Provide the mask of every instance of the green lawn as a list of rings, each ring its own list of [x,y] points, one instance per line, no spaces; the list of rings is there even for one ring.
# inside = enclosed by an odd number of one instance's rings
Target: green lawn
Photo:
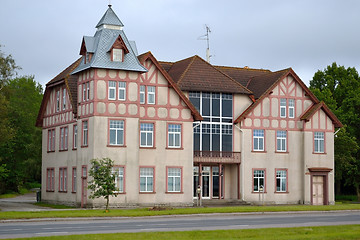
[[[98,240],[107,239],[136,239],[153,240],[168,239],[166,240],[181,239],[185,240],[192,239],[203,240],[216,239],[277,239],[281,240],[294,239],[314,239],[319,240],[324,239],[328,240],[329,239],[360,239],[360,225],[344,225],[342,226],[309,227],[289,228],[247,229],[243,230],[227,230],[205,231],[195,231],[173,232],[157,232],[135,233],[98,234],[86,235],[58,236],[30,238],[25,239],[39,239],[43,240],[50,239],[63,239],[90,240],[94,239]]]
[[[195,214],[220,213],[258,212],[269,212],[292,211],[321,211],[344,210],[360,210],[360,204],[338,204],[334,205],[317,206],[307,205],[266,206],[244,206],[222,207],[184,208],[167,209],[159,211],[155,211],[148,208],[130,209],[112,209],[106,214],[103,209],[91,210],[81,210],[77,209],[71,210],[47,211],[31,212],[0,212],[0,219],[18,219],[41,218],[54,218],[77,217],[136,217],[145,216],[168,215]]]

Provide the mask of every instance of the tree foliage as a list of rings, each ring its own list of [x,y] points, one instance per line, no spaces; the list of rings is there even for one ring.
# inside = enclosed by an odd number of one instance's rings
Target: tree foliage
[[[41,129],[35,128],[35,123],[42,99],[43,95],[42,86],[35,81],[33,77],[26,77],[12,78],[18,68],[10,55],[6,56],[0,51],[0,80],[1,84],[0,95],[0,168],[1,166],[0,177],[1,181],[0,188],[0,193],[8,191],[14,191],[18,192],[20,187],[29,182],[40,182],[41,178]]]
[[[324,101],[327,105],[337,116],[344,125],[344,128],[337,133],[335,140],[335,179],[337,187],[338,192],[342,182],[347,185],[353,186],[357,190],[359,201],[360,199],[360,163],[359,158],[360,154],[359,150],[360,142],[360,78],[356,68],[345,68],[334,63],[323,70],[316,72],[313,78],[310,82],[310,89],[320,100]]]
[[[89,174],[93,179],[89,183],[88,188],[93,191],[89,197],[93,199],[103,197],[106,199],[106,210],[108,210],[109,204],[109,200],[110,196],[117,196],[115,193],[116,189],[115,182],[115,177],[112,173],[113,161],[109,158],[104,158],[100,159],[91,159],[91,168]]]

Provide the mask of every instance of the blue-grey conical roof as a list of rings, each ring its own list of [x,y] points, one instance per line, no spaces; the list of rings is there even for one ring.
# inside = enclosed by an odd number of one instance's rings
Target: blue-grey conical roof
[[[123,27],[124,26],[123,24],[112,9],[110,4],[109,7],[99,22],[96,26],[96,28],[100,27],[102,25],[111,25]]]

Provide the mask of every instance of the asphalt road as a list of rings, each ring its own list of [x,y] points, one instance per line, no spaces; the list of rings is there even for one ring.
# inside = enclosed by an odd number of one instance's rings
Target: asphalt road
[[[0,223],[0,238],[13,238],[43,236],[84,234],[107,233],[136,232],[159,231],[175,231],[198,230],[235,229],[260,228],[290,227],[311,226],[339,225],[350,224],[360,224],[360,211],[346,211],[344,212],[290,213],[241,214],[215,214],[205,215],[171,216],[131,218],[84,219],[69,219],[63,220],[45,219],[40,221],[12,222],[4,222]]]

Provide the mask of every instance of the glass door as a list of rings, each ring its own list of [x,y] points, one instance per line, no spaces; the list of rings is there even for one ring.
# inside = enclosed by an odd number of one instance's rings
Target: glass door
[[[212,197],[215,198],[219,198],[219,167],[215,166],[213,166],[212,169]]]
[[[202,197],[205,198],[210,198],[210,173],[211,167],[202,167]]]

